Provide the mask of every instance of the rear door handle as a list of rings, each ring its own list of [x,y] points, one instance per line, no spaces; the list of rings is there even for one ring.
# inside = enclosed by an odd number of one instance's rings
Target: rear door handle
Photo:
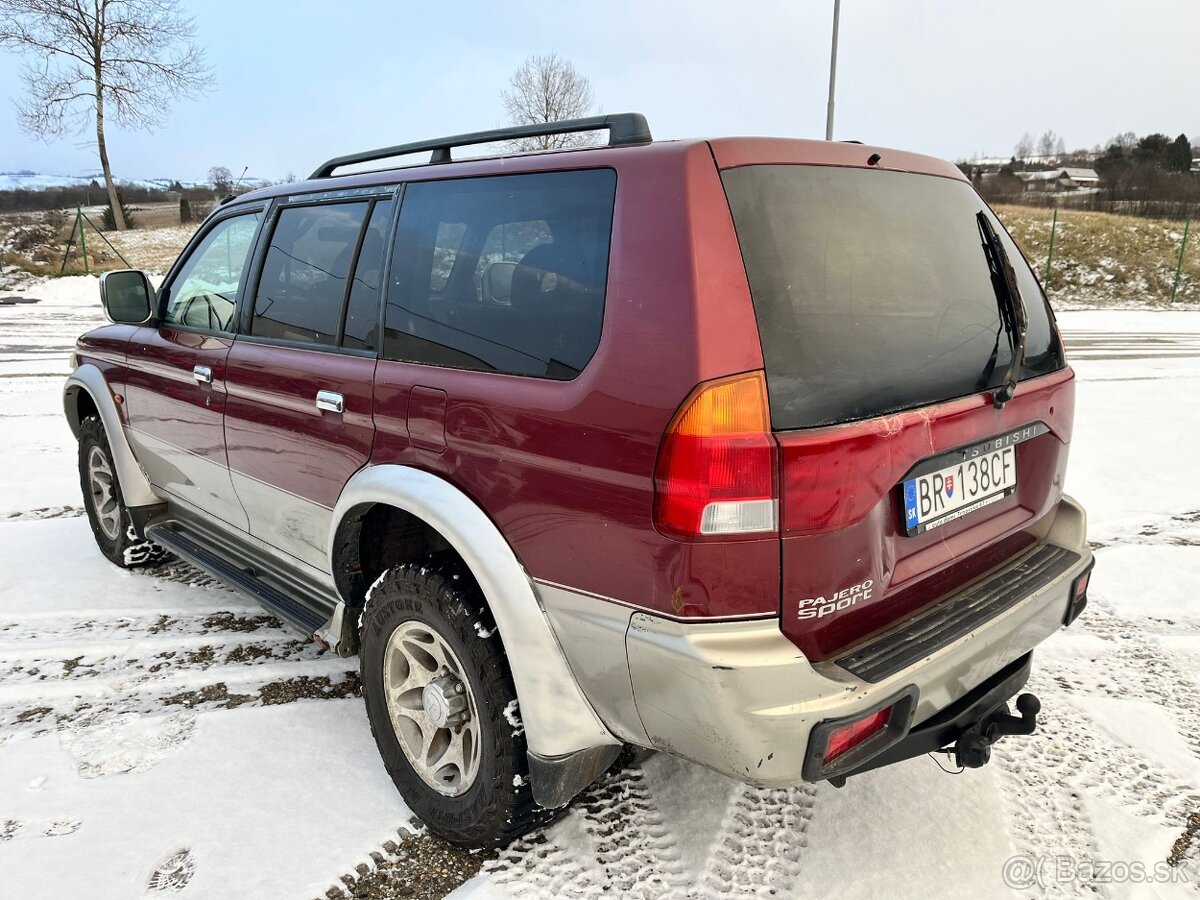
[[[199,383],[212,383],[213,379],[212,371],[210,367],[200,365],[196,365],[193,370],[193,378]]]
[[[316,406],[319,410],[328,411],[336,413],[343,413],[345,405],[343,395],[336,392],[324,390],[319,390],[316,395]]]

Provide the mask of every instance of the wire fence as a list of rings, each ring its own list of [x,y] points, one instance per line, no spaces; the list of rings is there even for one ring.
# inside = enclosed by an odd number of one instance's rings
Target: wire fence
[[[169,202],[149,204],[131,204],[127,208],[134,229],[145,228],[159,228],[185,224],[196,224],[203,220],[216,205],[216,201],[182,198],[177,202]]]
[[[1166,199],[1113,199],[1098,192],[1065,193],[1028,191],[1019,193],[984,193],[988,203],[1026,206],[1051,209],[1055,208],[1149,218],[1168,219],[1182,221],[1200,216],[1200,201],[1189,199],[1170,200]]]
[[[1061,206],[1050,208],[1024,204],[995,206],[1053,300],[1102,306],[1125,303],[1153,306],[1200,303],[1200,235],[1196,235],[1196,219],[1188,216],[1181,220],[1129,216],[1110,217]]]

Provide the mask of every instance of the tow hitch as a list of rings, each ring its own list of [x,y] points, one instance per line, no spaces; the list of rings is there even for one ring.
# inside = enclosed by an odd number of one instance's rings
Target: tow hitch
[[[964,768],[979,768],[989,762],[992,745],[1002,737],[1013,735],[1031,735],[1037,728],[1037,716],[1040,711],[1040,700],[1031,693],[1024,693],[1016,698],[1016,707],[1021,717],[1009,715],[1006,706],[986,716],[962,734],[954,744],[954,754],[957,764]]]
[[[928,754],[951,753],[962,768],[978,768],[989,762],[991,745],[1004,736],[1033,734],[1041,704],[1032,693],[1019,693],[1029,680],[1033,654],[1025,654],[948,706],[909,730],[902,738],[871,757],[852,770],[825,779],[838,788],[847,778],[886,765]],[[1019,717],[1008,714],[1014,698]],[[809,775],[805,780],[818,780]]]

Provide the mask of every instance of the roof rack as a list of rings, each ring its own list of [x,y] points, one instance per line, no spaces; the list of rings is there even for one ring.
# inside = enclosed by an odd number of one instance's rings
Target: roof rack
[[[315,170],[310,177],[314,179],[329,177],[337,169],[344,166],[425,151],[432,151],[430,164],[452,162],[451,148],[529,137],[599,130],[609,130],[609,146],[627,146],[649,143],[652,138],[646,118],[641,113],[622,113],[482,131],[404,144],[346,155],[328,160]]]

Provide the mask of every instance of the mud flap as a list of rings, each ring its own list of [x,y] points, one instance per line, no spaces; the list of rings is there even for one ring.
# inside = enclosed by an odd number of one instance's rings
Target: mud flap
[[[527,756],[534,799],[542,808],[555,809],[563,806],[610,767],[622,750],[621,745],[607,745],[578,751],[564,756],[549,758],[530,752]]]

